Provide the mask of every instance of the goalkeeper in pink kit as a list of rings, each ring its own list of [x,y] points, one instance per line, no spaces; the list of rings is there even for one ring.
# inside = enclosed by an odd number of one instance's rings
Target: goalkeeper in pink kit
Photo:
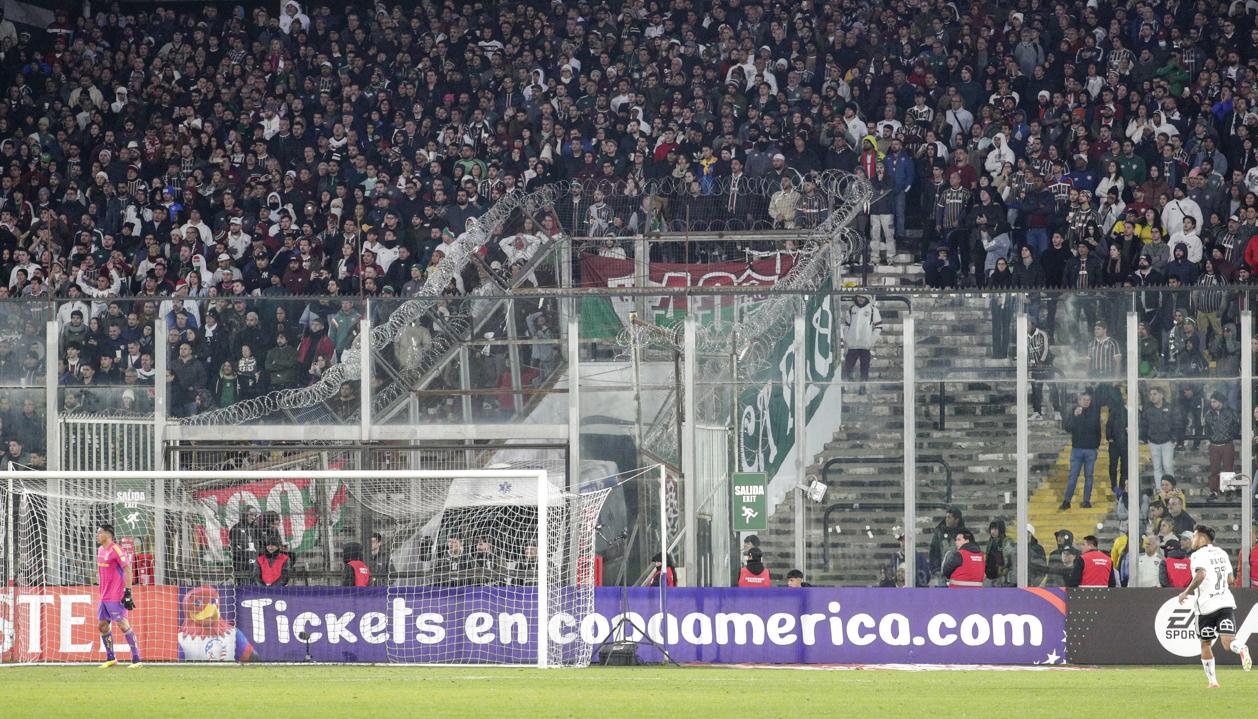
[[[133,610],[135,606],[129,586],[131,581],[131,562],[129,557],[115,541],[114,528],[109,524],[100,524],[97,530],[96,538],[98,545],[97,560],[100,590],[100,601],[98,611],[99,629],[107,658],[100,668],[108,668],[117,665],[111,623],[116,623],[123,632],[131,652],[132,662],[129,669],[142,665],[136,637],[128,621],[128,610]]]

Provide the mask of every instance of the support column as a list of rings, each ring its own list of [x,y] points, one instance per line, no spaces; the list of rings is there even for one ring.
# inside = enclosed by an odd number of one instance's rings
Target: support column
[[[369,441],[371,437],[372,421],[372,390],[371,379],[373,371],[373,362],[371,336],[370,299],[367,299],[364,309],[364,314],[360,322],[360,329],[358,345],[359,349],[360,399],[360,440],[364,442]]]
[[[548,523],[549,485],[546,471],[539,471],[536,479],[538,528],[537,539],[537,631],[538,642],[537,651],[537,667],[548,668],[548,630],[550,618],[549,603],[549,568]]]
[[[806,358],[806,326],[805,307],[800,306],[794,316],[792,404],[796,458],[796,487],[794,491],[794,567],[807,574],[806,559],[806,478],[808,461],[806,435]],[[802,297],[796,299],[806,307]]]
[[[514,419],[523,419],[524,397],[520,392],[522,387],[521,368],[521,355],[520,348],[516,341],[519,335],[516,319],[515,299],[508,299],[505,304],[506,320],[505,326],[507,339],[510,340],[508,347],[508,362],[509,372],[512,388],[514,390],[512,399]]]
[[[46,461],[49,471],[62,470],[62,450],[59,432],[59,393],[57,363],[60,353],[58,324],[54,319],[46,322],[45,353],[45,439]],[[45,546],[50,557],[64,557],[63,540],[67,532],[64,522],[64,515],[59,497],[63,494],[62,479],[47,479],[47,490],[50,496],[47,516]],[[50,563],[47,579],[50,584],[62,584],[61,561]]]
[[[581,372],[578,300],[574,296],[560,300],[560,306],[569,308],[566,319],[567,339],[568,411],[568,480],[566,489],[571,490],[580,485],[581,439],[581,405],[580,378]]]
[[[59,433],[59,393],[57,363],[60,354],[59,337],[59,325],[54,319],[46,322],[45,356],[45,453],[48,470],[58,470],[62,469],[61,444]]]
[[[1241,473],[1249,478],[1249,483],[1242,491],[1241,545],[1239,570],[1240,586],[1249,586],[1247,580],[1254,576],[1249,559],[1254,539],[1252,531],[1253,523],[1253,479],[1255,475],[1253,449],[1254,426],[1253,419],[1253,350],[1252,346],[1253,332],[1253,316],[1251,310],[1247,309],[1241,313],[1241,404],[1239,413],[1241,422]]]
[[[650,244],[645,234],[639,234],[635,239],[634,263],[635,273],[634,288],[640,288],[649,287]],[[647,317],[648,297],[644,295],[637,295],[635,299],[635,309],[639,317]]]
[[[903,453],[904,495],[905,579],[907,588],[915,587],[917,574],[916,559],[916,488],[915,473],[916,469],[915,392],[915,348],[914,344],[915,318],[911,311],[906,312],[903,324],[903,387]]]
[[[1138,317],[1135,311],[1127,313],[1126,366],[1128,432],[1127,442],[1128,454],[1126,459],[1127,479],[1128,552],[1129,586],[1137,586],[1139,577],[1139,563],[1136,559],[1142,551],[1142,530],[1143,516],[1140,512],[1139,409],[1140,404],[1139,373]]]
[[[160,317],[154,320],[154,406],[153,469],[159,471],[165,470],[165,436],[169,414],[168,399],[169,395],[166,377],[169,362],[166,343],[167,329],[165,319]],[[156,503],[154,525],[154,580],[159,585],[165,583],[166,561],[166,480],[154,480],[154,492]]]
[[[1028,432],[1029,352],[1028,342],[1029,319],[1023,302],[1021,310],[1016,317],[1016,410],[1017,414],[1016,431],[1016,487],[1015,491],[1016,511],[1016,542],[1019,547],[1028,547],[1029,459]],[[1027,587],[1029,577],[1029,557],[1027,551],[1016,552],[1017,561],[1016,572],[1017,587]]]
[[[681,455],[684,529],[683,556],[682,563],[686,569],[688,585],[693,585],[700,576],[697,549],[697,487],[699,482],[697,458],[695,452],[696,445],[697,417],[696,399],[699,391],[696,385],[698,379],[697,340],[698,324],[695,311],[688,311],[684,319],[683,358],[684,385],[681,389],[683,401],[683,423],[681,438]]]
[[[461,393],[460,398],[460,404],[463,424],[472,424],[474,421],[473,404],[470,392],[472,384],[470,370],[471,353],[467,342],[463,342],[458,350],[459,356],[459,376]]]
[[[668,582],[667,577],[667,569],[669,565],[669,538],[667,508],[667,475],[666,466],[662,462],[658,467],[660,539],[660,550],[662,573],[659,583],[659,612],[661,617],[667,617],[666,609],[667,605],[666,595]],[[668,633],[667,628],[661,628],[666,642]]]

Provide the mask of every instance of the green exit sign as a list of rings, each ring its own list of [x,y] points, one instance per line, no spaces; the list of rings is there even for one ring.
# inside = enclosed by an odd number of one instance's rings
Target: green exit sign
[[[763,473],[733,473],[731,488],[732,526],[734,532],[757,531],[768,530],[767,483],[767,475]]]

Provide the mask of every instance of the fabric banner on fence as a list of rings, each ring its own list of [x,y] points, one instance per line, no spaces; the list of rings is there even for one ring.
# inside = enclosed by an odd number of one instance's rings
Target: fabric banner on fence
[[[648,287],[698,287],[758,285],[773,285],[789,272],[794,264],[794,254],[778,253],[750,262],[692,263],[672,263],[650,262]],[[587,287],[634,287],[635,260],[607,257],[586,253],[581,256],[581,285]]]
[[[265,519],[272,513],[274,524],[267,529],[276,532],[293,552],[309,551],[318,545],[319,539],[316,529],[323,513],[322,521],[337,529],[342,519],[342,510],[346,497],[346,485],[338,482],[334,490],[328,492],[327,508],[321,508],[316,482],[309,479],[265,479],[224,488],[195,490],[192,497],[201,509],[198,517],[204,524],[198,528],[202,540],[205,561],[222,565],[228,564],[228,535],[230,527],[239,521],[246,507],[257,508]]]
[[[802,433],[796,432],[794,414],[795,353],[793,335],[788,331],[777,340],[770,355],[775,361],[759,373],[755,382],[741,386],[738,401],[740,444],[737,470],[751,472],[765,472],[772,478]],[[829,281],[809,297],[805,310],[805,380],[806,421],[811,421],[822,401],[838,365],[838,338],[835,331],[834,298],[829,292]],[[770,503],[776,502],[771,495]]]
[[[793,254],[779,253],[751,262],[692,263],[650,263],[647,287],[701,287],[774,285],[790,271],[796,261]],[[732,298],[659,296],[648,301],[646,320],[658,324],[670,325],[680,320],[691,306],[697,311],[699,322],[706,322],[712,314],[719,312],[724,321],[732,321],[732,310],[735,304]],[[631,299],[583,298],[581,307],[582,339],[595,339],[615,336],[634,305]],[[586,253],[580,257],[580,282],[583,287],[614,288],[635,286],[635,260],[605,257]]]
[[[667,645],[674,659],[684,662],[743,663],[972,663],[1046,664],[1065,662],[1065,601],[1059,590],[990,589],[984,591],[851,589],[760,590],[711,588],[677,589],[668,592],[667,620],[660,617],[658,589],[631,588],[626,613],[631,623]],[[236,618],[243,637],[261,661],[300,661],[306,650],[297,633],[309,634],[311,656],[318,661],[383,662],[400,655],[411,661],[487,661],[531,663],[536,654],[536,618],[525,609],[533,604],[532,588],[465,588],[423,591],[382,587],[351,590],[331,588],[238,588]],[[620,588],[596,589],[595,613],[578,623],[569,615],[554,615],[548,624],[551,643],[571,645],[578,636],[595,645],[607,640],[622,611]],[[641,650],[643,660],[659,659],[645,643]],[[522,607],[514,613],[503,608]]]
[[[1177,601],[1178,591],[1174,589],[1071,589],[1069,593],[1068,633],[1070,655],[1075,662],[1094,664],[1194,664],[1199,660],[1201,648],[1197,627],[1197,614],[1191,600],[1181,604]],[[1258,590],[1232,590],[1238,605],[1235,615],[1238,637],[1248,637],[1258,631]],[[1214,655],[1221,664],[1239,664],[1238,657],[1216,643]]]

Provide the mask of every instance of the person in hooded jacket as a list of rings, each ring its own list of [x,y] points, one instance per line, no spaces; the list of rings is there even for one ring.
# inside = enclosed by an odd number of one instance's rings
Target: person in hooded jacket
[[[1045,572],[1044,586],[1064,587],[1069,573],[1074,564],[1074,558],[1082,553],[1074,546],[1074,535],[1070,530],[1062,529],[1054,533],[1058,548],[1048,554],[1048,566]]]
[[[970,256],[975,267],[983,266],[978,279],[981,286],[987,276],[994,268],[997,259],[1002,257],[1007,260],[1012,251],[1012,239],[1007,221],[1007,210],[993,191],[987,188],[979,188],[977,202],[968,210],[966,221],[966,225],[970,230]]]
[[[1200,271],[1199,266],[1188,259],[1188,247],[1182,243],[1172,246],[1173,259],[1166,265],[1165,274],[1167,278],[1177,278],[1183,286],[1194,285],[1197,281]]]
[[[342,576],[341,587],[365,587],[369,585],[371,580],[371,574],[370,569],[364,561],[363,549],[361,544],[357,542],[349,542],[344,545],[342,552],[344,566]]]
[[[1013,293],[1001,290],[1012,290],[1016,287],[1013,273],[1005,257],[999,257],[987,279],[988,289],[995,290],[989,297],[992,325],[992,357],[999,359],[1007,358],[1013,331],[1013,319],[1019,299]]]
[[[869,178],[873,188],[873,200],[869,203],[870,242],[871,261],[876,260],[883,265],[887,265],[896,255],[896,238],[894,232],[894,205],[895,181],[890,175],[885,162],[879,162],[875,168],[875,175]]]
[[[771,574],[762,562],[763,554],[759,548],[753,547],[744,554],[745,565],[740,571],[738,581],[738,587],[761,588],[772,588]]]
[[[1007,536],[1005,522],[999,518],[989,523],[987,544],[985,552],[986,563],[985,570],[985,575],[991,586],[1015,586],[1017,561],[1014,541]]]
[[[1034,534],[1033,528],[1029,528],[1027,549],[1028,559],[1028,586],[1043,586],[1048,576],[1049,562],[1043,546],[1038,541]]]
[[[1014,286],[1025,289],[1042,289],[1045,285],[1045,276],[1043,267],[1035,257],[1030,246],[1024,246],[1019,249],[1017,258],[1009,265],[1013,274]],[[1033,313],[1029,307],[1028,312],[1034,316],[1038,313]]]
[[[844,315],[843,323],[844,333],[843,338],[846,348],[843,367],[843,380],[850,381],[859,362],[861,386],[858,393],[864,395],[867,391],[864,383],[868,381],[872,350],[882,332],[882,318],[879,310],[868,295],[860,294],[855,297],[853,304]]]
[[[272,534],[266,538],[263,549],[258,555],[254,570],[254,579],[260,586],[277,587],[287,586],[290,578],[290,557],[282,548],[282,542],[277,535]]]
[[[960,265],[947,246],[941,245],[935,249],[935,254],[927,259],[923,264],[924,273],[927,286],[936,289],[957,288]]]

